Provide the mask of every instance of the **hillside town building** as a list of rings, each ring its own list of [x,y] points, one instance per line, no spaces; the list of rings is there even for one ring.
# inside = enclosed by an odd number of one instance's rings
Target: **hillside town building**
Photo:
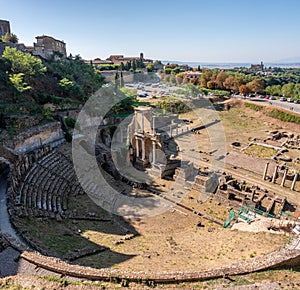
[[[63,58],[67,56],[66,49],[66,45],[64,41],[58,40],[50,36],[42,35],[44,36],[38,36],[36,37],[37,41],[38,42],[34,43],[33,52],[34,55],[39,55],[44,58],[48,58],[53,55],[53,53],[57,52],[61,54]]]
[[[0,20],[0,37],[1,37],[7,33],[9,34],[11,33],[10,29],[10,25],[9,21],[5,20]]]

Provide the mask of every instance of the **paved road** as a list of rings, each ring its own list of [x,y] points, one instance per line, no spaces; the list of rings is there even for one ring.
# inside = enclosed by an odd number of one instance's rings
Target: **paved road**
[[[284,102],[278,100],[274,100],[255,98],[248,98],[244,99],[244,97],[238,96],[231,96],[231,98],[234,98],[244,100],[251,101],[264,104],[267,104],[278,107],[295,112],[300,114],[300,104],[290,103],[286,101]]]
[[[149,95],[145,98],[152,98],[153,96],[157,97],[173,95],[171,96],[181,96],[175,93],[175,92],[180,89],[182,90],[183,89],[174,85],[169,85],[158,83],[153,84],[147,83],[142,84],[142,83],[137,84],[129,83],[131,84],[126,84],[126,87],[131,88],[137,89],[137,95],[146,93]],[[140,98],[139,96],[139,99],[146,99],[144,98]]]

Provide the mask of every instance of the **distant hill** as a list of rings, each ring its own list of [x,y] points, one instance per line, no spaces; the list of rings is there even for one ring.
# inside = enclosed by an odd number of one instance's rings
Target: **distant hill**
[[[187,62],[172,60],[162,60],[163,65],[164,64],[171,63],[181,65],[185,64],[191,67],[198,67],[199,64],[201,68],[208,68],[212,69],[216,68],[223,69],[230,69],[238,67],[241,67],[250,68],[251,64],[250,62],[239,63],[235,62],[231,63],[231,62]],[[282,60],[272,62],[268,62],[264,63],[265,67],[278,67],[289,68],[287,67],[296,68],[300,68],[300,57],[292,57],[294,58],[289,58]]]
[[[296,57],[291,57],[283,59],[276,61],[276,63],[300,63],[300,56]]]
[[[228,69],[238,67],[250,67],[251,65],[251,63],[239,63],[221,62],[187,62],[172,60],[163,60],[162,63],[164,64],[171,63],[181,65],[187,65],[191,67],[198,67],[199,64],[201,67],[212,68]]]

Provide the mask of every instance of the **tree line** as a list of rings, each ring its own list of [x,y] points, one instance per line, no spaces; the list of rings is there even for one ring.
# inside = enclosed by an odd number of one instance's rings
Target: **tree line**
[[[99,64],[96,68],[100,71],[113,70],[127,71],[131,71],[135,72],[137,70],[145,68],[145,65],[142,59],[137,58],[126,62],[125,65],[122,61],[120,64]]]
[[[300,71],[296,69],[291,71],[290,69],[273,70],[272,75],[259,75],[255,72],[248,70],[249,73],[244,73],[247,69],[242,72],[239,70],[230,70],[226,71],[215,69],[206,69],[202,70],[199,68],[186,70],[175,64],[165,66],[165,69],[160,74],[161,79],[164,81],[179,85],[190,83],[203,89],[216,90],[222,90],[230,92],[238,92],[244,95],[247,95],[253,93],[273,95],[278,96],[282,96],[282,95],[296,99],[300,99]],[[190,76],[189,71],[201,71],[201,75]]]
[[[31,98],[41,104],[48,101],[43,97],[51,95],[58,97],[83,100],[101,87],[105,79],[94,69],[90,66],[84,63],[78,55],[74,57],[71,55],[65,59],[55,60],[55,54],[51,59],[45,60],[34,56],[29,53],[25,53],[15,48],[6,47],[0,59],[0,80],[1,96],[7,100],[11,99],[14,103],[26,99]]]

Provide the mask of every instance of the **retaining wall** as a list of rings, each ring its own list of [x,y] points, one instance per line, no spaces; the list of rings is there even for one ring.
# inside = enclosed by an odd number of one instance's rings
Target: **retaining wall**
[[[234,263],[230,265],[202,271],[198,271],[186,272],[182,271],[158,272],[146,272],[124,271],[113,269],[98,269],[76,265],[68,264],[59,259],[51,257],[47,257],[35,252],[23,251],[21,255],[22,258],[36,265],[45,269],[65,275],[89,279],[104,280],[108,280],[114,277],[122,279],[127,279],[131,281],[142,281],[149,280],[157,282],[170,282],[179,281],[177,282],[203,280],[223,277],[227,275],[238,275],[273,268],[284,266],[292,266],[299,265],[300,261],[300,250],[296,249],[289,249],[286,247],[279,250],[250,260]]]

